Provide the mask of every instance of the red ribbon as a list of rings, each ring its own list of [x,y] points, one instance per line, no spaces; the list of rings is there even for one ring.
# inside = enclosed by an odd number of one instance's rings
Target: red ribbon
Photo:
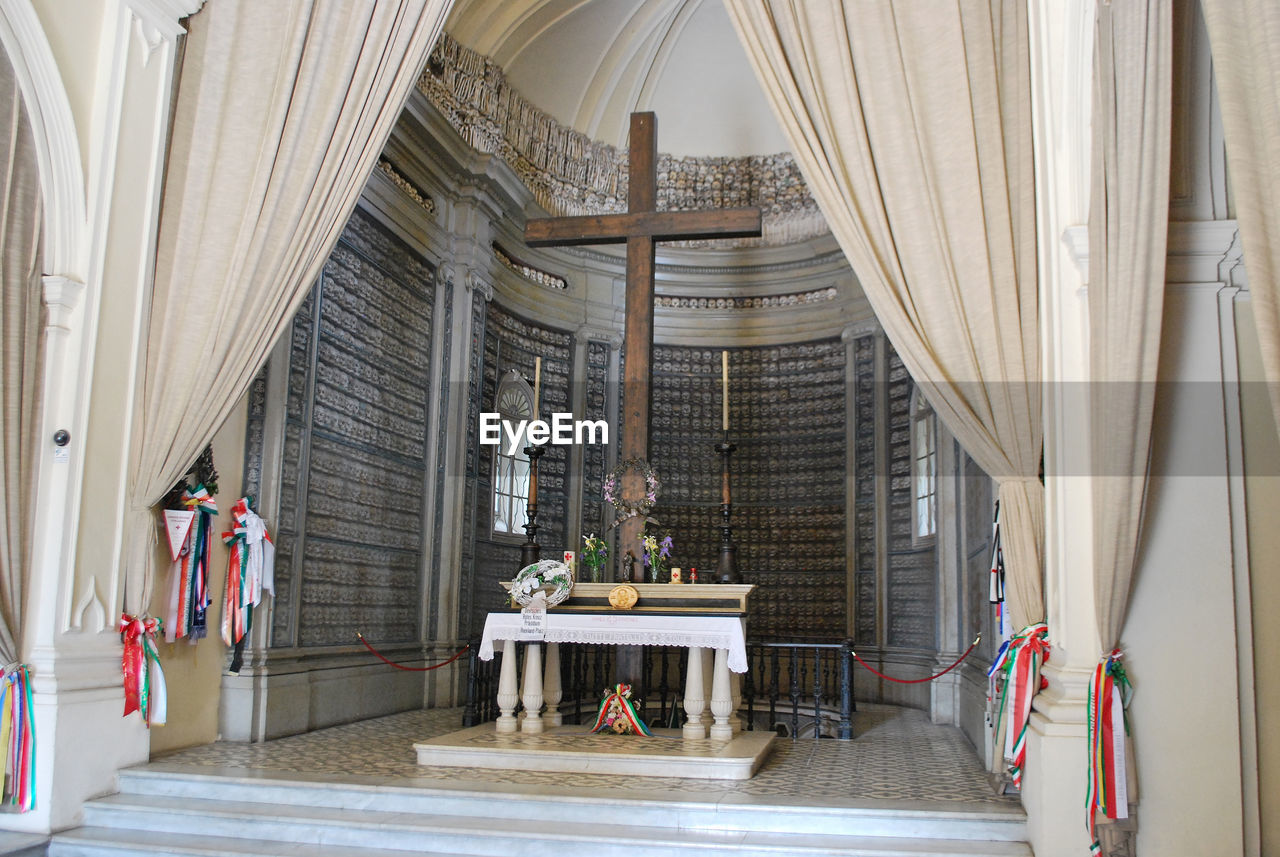
[[[143,619],[123,613],[118,627],[124,647],[122,658],[122,668],[124,679],[125,702],[124,716],[136,710],[142,712],[145,720],[145,708],[147,704],[145,685],[147,665],[144,639],[149,637],[153,642],[160,625],[155,618]]]

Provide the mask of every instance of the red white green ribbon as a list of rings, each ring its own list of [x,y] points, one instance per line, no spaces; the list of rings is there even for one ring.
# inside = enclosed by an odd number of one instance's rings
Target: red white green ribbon
[[[152,617],[142,618],[122,613],[119,629],[123,645],[122,662],[125,697],[124,716],[138,710],[148,728],[151,724],[163,725],[167,718],[167,689],[155,642],[156,635],[161,632],[161,621]]]
[[[207,636],[207,610],[211,602],[209,591],[209,578],[212,520],[218,511],[214,500],[205,487],[201,484],[193,491],[184,491],[183,504],[187,509],[196,512],[196,523],[188,532],[187,539],[171,568],[171,582],[166,614],[166,640],[171,642],[187,636],[194,642]]]
[[[251,626],[252,608],[260,604],[263,591],[274,592],[274,548],[262,518],[251,510],[249,497],[243,497],[231,509],[233,530],[223,532],[222,537],[230,552],[221,627],[222,639],[226,645],[232,646],[241,641]]]
[[[35,807],[35,743],[34,716],[28,667],[18,664],[6,672],[0,685],[0,746],[4,753],[4,774],[3,793],[4,801],[25,813]]]
[[[989,677],[1001,671],[1005,673],[1005,680],[998,709],[997,732],[1001,721],[1006,725],[1004,757],[1011,762],[1009,770],[1015,787],[1020,788],[1026,752],[1027,733],[1033,698],[1047,683],[1040,674],[1041,667],[1049,658],[1048,627],[1042,622],[1029,625],[1002,644],[988,673]]]
[[[612,691],[607,691],[601,705],[599,714],[590,732],[597,733],[602,731],[629,732],[649,736],[653,735],[649,728],[636,713],[631,701],[631,685],[618,683]]]
[[[1126,739],[1128,732],[1126,710],[1133,691],[1122,664],[1122,652],[1118,648],[1100,659],[1091,676],[1088,694],[1088,727],[1089,771],[1086,807],[1088,828],[1091,841],[1090,854],[1102,854],[1096,828],[1098,816],[1113,820],[1127,818],[1128,801],[1126,759]]]

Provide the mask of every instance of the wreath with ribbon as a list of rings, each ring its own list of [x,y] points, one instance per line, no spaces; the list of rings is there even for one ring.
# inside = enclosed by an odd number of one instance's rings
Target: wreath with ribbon
[[[660,484],[656,473],[653,468],[646,460],[639,458],[631,458],[622,461],[606,476],[603,487],[603,498],[615,507],[617,514],[615,525],[628,518],[639,516],[646,517],[656,504],[658,488]],[[629,500],[620,496],[620,486],[623,476],[628,472],[633,470],[640,473],[645,481],[645,493],[640,500]]]

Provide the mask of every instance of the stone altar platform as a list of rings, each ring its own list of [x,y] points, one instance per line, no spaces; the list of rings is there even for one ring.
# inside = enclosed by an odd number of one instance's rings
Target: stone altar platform
[[[677,777],[714,780],[747,780],[756,773],[772,750],[776,737],[770,732],[738,732],[731,740],[683,739],[681,729],[654,729],[654,738],[639,735],[591,734],[586,726],[558,726],[539,733],[497,733],[490,722],[413,744],[420,765],[487,769]]]

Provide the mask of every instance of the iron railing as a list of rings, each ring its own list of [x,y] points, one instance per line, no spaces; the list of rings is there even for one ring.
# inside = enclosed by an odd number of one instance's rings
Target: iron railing
[[[796,740],[801,737],[849,739],[853,737],[852,715],[855,710],[853,679],[853,649],[851,640],[837,643],[748,642],[748,670],[740,677],[741,701],[738,711],[745,730],[768,729]],[[613,680],[614,645],[562,645],[560,651],[562,697],[559,707],[566,723],[582,724],[594,719],[601,697]],[[644,650],[642,677],[633,688],[634,698],[643,701],[642,714],[651,725],[678,727],[684,720],[682,700],[687,664],[685,647],[648,646]],[[478,660],[479,640],[472,642],[469,658],[463,726],[471,726],[497,718],[496,693],[503,652],[496,650],[492,661]]]

